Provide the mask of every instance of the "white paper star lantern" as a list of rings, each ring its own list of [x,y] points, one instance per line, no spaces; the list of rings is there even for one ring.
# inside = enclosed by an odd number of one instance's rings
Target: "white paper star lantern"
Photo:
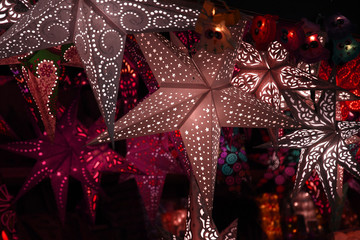
[[[269,46],[267,51],[258,51],[250,43],[242,42],[240,52],[237,58],[237,65],[240,69],[239,73],[232,79],[232,84],[240,88],[244,91],[254,94],[259,99],[278,109],[285,109],[287,106],[282,93],[287,90],[292,90],[304,97],[310,98],[310,90],[335,89],[339,90],[337,98],[341,101],[348,100],[355,100],[358,98],[350,93],[334,85],[289,63],[289,55],[286,49],[278,42],[274,41]]]
[[[344,141],[360,131],[360,122],[351,122],[347,121],[335,122],[335,116],[336,100],[335,92],[330,90],[324,90],[314,110],[310,107],[297,95],[291,92],[286,91],[284,95],[292,110],[297,113],[293,116],[300,121],[305,128],[298,130],[279,139],[278,143],[280,147],[293,148],[300,148],[301,152],[295,184],[295,190],[299,191],[315,169],[323,185],[326,194],[332,207],[334,207],[338,189],[342,184],[342,174],[338,175],[338,167],[343,168],[355,176],[360,178],[360,168],[357,162],[353,158]]]
[[[196,22],[199,11],[176,4],[163,4],[156,0],[141,1],[99,0],[39,0],[35,6],[30,10],[0,38],[0,59],[36,50],[73,42],[76,46],[85,68],[100,109],[111,137],[113,133],[113,127],[119,82],[126,35],[141,32],[168,31],[181,30],[192,27]]]
[[[192,58],[177,48],[162,36],[153,34],[138,34],[136,38],[160,86],[158,90],[142,102],[135,108],[115,123],[115,140],[164,132],[168,132],[179,129],[185,145],[195,175],[207,205],[211,210],[213,196],[215,176],[218,154],[220,131],[220,127],[273,127],[290,128],[298,126],[296,122],[271,108],[267,104],[263,104],[253,97],[230,85],[236,55],[236,51],[227,50],[220,54],[216,54],[200,51]],[[231,30],[234,38],[240,41],[243,31],[243,25],[239,24]],[[92,143],[110,141],[108,134],[104,133],[92,141]]]

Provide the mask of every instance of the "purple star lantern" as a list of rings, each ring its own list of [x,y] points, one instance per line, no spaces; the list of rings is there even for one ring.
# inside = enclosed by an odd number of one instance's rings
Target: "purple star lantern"
[[[115,152],[107,145],[95,146],[86,146],[86,142],[95,135],[104,130],[105,126],[99,127],[99,121],[87,131],[79,122],[76,117],[78,106],[76,101],[63,113],[56,126],[56,133],[53,141],[50,140],[45,132],[36,139],[15,142],[1,146],[5,149],[37,160],[29,176],[18,194],[17,199],[22,196],[46,177],[50,178],[52,186],[59,212],[60,221],[65,221],[65,214],[68,189],[68,184],[70,176],[77,180],[81,183],[84,194],[88,200],[90,213],[94,221],[97,195],[97,191],[99,186],[99,177],[100,171],[112,170],[121,172],[134,173],[140,172],[131,164],[127,164],[124,159]]]
[[[169,133],[163,133],[165,134],[160,134],[135,138],[127,140],[128,151],[127,153],[126,160],[130,163],[134,164],[137,168],[147,175],[135,175],[135,179],[137,183],[139,191],[141,195],[147,211],[150,221],[154,221],[157,213],[166,176],[168,173],[177,174],[182,174],[186,173],[180,165],[178,160],[174,158],[174,157],[170,151]]]

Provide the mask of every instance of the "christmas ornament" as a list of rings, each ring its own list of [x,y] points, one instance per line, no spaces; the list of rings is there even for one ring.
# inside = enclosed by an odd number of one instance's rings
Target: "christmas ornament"
[[[180,30],[192,27],[195,23],[198,11],[175,4],[164,4],[154,0],[146,2],[110,0],[101,1],[97,0],[86,1],[82,0],[39,0],[34,7],[30,10],[4,34],[0,37],[0,57],[4,58],[36,50],[69,43],[74,43],[85,67],[88,78],[111,137],[113,136],[113,127],[119,82],[126,35],[132,33],[158,31],[167,31]]]
[[[162,36],[151,34],[139,34],[137,38],[141,48],[160,85],[160,89],[139,104],[134,109],[117,121],[116,126],[116,140],[133,137],[171,131],[179,129],[192,165],[193,170],[199,183],[208,206],[211,210],[217,158],[218,154],[220,131],[220,126],[232,127],[236,126],[243,127],[296,127],[297,123],[277,112],[268,106],[262,104],[254,98],[244,93],[240,89],[230,86],[230,80],[234,67],[233,63],[236,56],[235,52],[227,50],[222,54],[213,54],[201,50],[192,58],[178,49]],[[110,137],[104,132],[90,143],[110,141]],[[234,39],[240,39],[241,31],[241,24],[234,29]]]
[[[300,148],[301,152],[296,177],[295,186],[295,190],[299,191],[314,170],[318,173],[331,207],[335,207],[335,201],[339,194],[342,194],[340,187],[342,186],[342,175],[339,171],[346,170],[356,176],[360,175],[358,163],[354,161],[346,145],[345,140],[349,138],[360,130],[360,123],[347,121],[335,122],[335,93],[330,90],[325,90],[312,110],[301,98],[291,92],[286,91],[284,95],[288,102],[293,103],[288,107],[292,108],[295,119],[298,119],[306,128],[298,130],[279,139],[278,143],[280,147],[295,148]]]
[[[126,163],[123,159],[106,145],[98,146],[86,146],[86,142],[90,138],[87,132],[81,125],[76,118],[77,110],[77,103],[73,103],[62,115],[56,126],[56,133],[52,142],[44,131],[37,139],[14,142],[1,146],[2,148],[22,155],[26,157],[35,158],[37,161],[25,183],[18,194],[17,199],[22,196],[46,177],[50,178],[51,183],[58,208],[60,220],[64,222],[65,216],[69,177],[73,177],[81,183],[84,194],[88,200],[91,216],[95,217],[96,191],[99,186],[99,171],[108,170],[113,167],[120,172],[138,173],[139,171],[130,164]],[[104,129],[104,125],[101,129],[89,129],[90,137],[98,134]]]

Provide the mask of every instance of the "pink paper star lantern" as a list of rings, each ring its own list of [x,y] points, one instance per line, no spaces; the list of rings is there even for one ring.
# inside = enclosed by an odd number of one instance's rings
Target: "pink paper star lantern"
[[[143,200],[149,219],[153,222],[155,220],[159,205],[166,176],[168,173],[179,174],[183,174],[184,171],[177,160],[171,153],[169,147],[169,133],[160,134],[135,138],[127,140],[127,145],[128,149],[126,157],[127,162],[131,163],[147,175],[138,175],[134,176],[141,196]]]
[[[290,128],[299,126],[296,122],[276,111],[267,105],[261,103],[253,97],[230,85],[230,80],[232,76],[236,51],[226,50],[221,54],[214,54],[203,51],[199,51],[193,58],[180,50],[163,37],[159,35],[149,34],[140,34],[136,36],[139,44],[160,86],[158,90],[139,104],[131,111],[116,122],[115,129],[115,140],[172,131],[179,129],[195,175],[208,207],[211,210],[218,154],[220,131],[220,127],[281,127]],[[240,41],[244,26],[241,23],[231,30],[234,38]],[[99,143],[111,140],[107,133],[103,133],[90,143]]]
[[[269,104],[277,109],[285,109],[287,105],[283,96],[284,91],[291,90],[296,92],[305,97],[309,98],[309,93],[304,92],[308,90],[336,89],[336,87],[328,82],[294,66],[291,65],[288,60],[289,55],[287,50],[278,42],[274,41],[269,46],[267,51],[258,51],[250,44],[242,41],[240,53],[237,58],[237,66],[240,70],[232,80],[232,84],[247,92],[254,94],[260,100]],[[346,100],[345,97],[354,99],[355,96],[348,93],[345,96],[339,93],[338,100]]]
[[[77,110],[77,104],[73,103],[62,115],[56,126],[56,133],[52,142],[46,133],[40,135],[37,139],[14,142],[1,146],[2,148],[22,155],[27,157],[36,159],[37,161],[30,174],[18,194],[17,199],[22,196],[45,178],[49,176],[59,212],[60,221],[64,221],[65,217],[69,178],[72,177],[81,183],[84,194],[88,201],[91,217],[95,218],[95,209],[97,197],[96,193],[99,187],[99,177],[100,171],[115,171],[129,173],[140,173],[132,164],[128,164],[124,159],[116,153],[107,145],[95,146],[86,146],[86,141],[98,134],[104,130],[104,126],[99,127],[98,122],[88,131],[80,124],[76,118]]]

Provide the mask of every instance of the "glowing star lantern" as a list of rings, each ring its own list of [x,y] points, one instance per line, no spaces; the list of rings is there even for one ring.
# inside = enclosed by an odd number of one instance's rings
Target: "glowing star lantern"
[[[56,128],[55,139],[51,142],[46,134],[40,136],[36,139],[10,143],[1,147],[5,149],[28,157],[38,159],[32,170],[30,175],[21,189],[17,197],[19,198],[45,178],[49,176],[59,211],[60,220],[64,221],[65,215],[69,177],[73,177],[81,183],[84,194],[89,199],[88,203],[92,203],[97,198],[93,196],[99,185],[98,174],[99,170],[108,170],[106,166],[116,165],[117,169],[124,169],[117,171],[134,173],[138,172],[135,168],[121,160],[108,146],[89,147],[85,145],[89,137],[87,133],[84,129],[78,122],[76,118],[77,108],[77,104],[72,104],[57,123]],[[94,205],[89,205],[91,216],[94,217]],[[92,133],[97,135],[100,130]]]
[[[166,176],[168,173],[183,174],[184,172],[177,161],[170,152],[169,147],[169,138],[168,133],[164,134],[160,134],[135,138],[127,140],[128,149],[126,159],[127,161],[135,166],[147,175],[136,175],[135,179],[137,183],[139,191],[141,195],[150,220],[151,221],[155,220],[159,205]]]
[[[113,127],[119,82],[126,36],[128,34],[143,32],[182,30],[194,26],[199,11],[183,7],[176,4],[162,4],[156,0],[144,1],[96,0],[39,0],[35,6],[30,10],[0,38],[0,58],[3,58],[36,50],[69,43],[74,43],[81,58],[101,112],[111,137],[113,134]]]
[[[233,49],[235,44],[233,39],[228,28],[226,27],[234,25],[240,20],[240,14],[239,10],[230,10],[224,1],[223,3],[226,10],[221,10],[215,7],[215,4],[209,1],[205,1],[197,22],[195,28],[196,31],[201,34],[201,39],[198,45],[199,47],[211,52],[216,53],[222,53],[226,49]]]
[[[289,107],[293,109],[294,117],[300,121],[306,128],[298,130],[279,139],[278,143],[280,147],[293,148],[300,148],[301,152],[296,177],[295,186],[295,190],[300,190],[315,169],[318,173],[331,207],[333,208],[338,194],[342,194],[337,187],[342,187],[342,174],[337,171],[344,169],[356,176],[360,177],[360,169],[357,162],[353,158],[344,141],[360,131],[360,122],[354,122],[345,121],[335,122],[335,93],[326,89],[322,94],[315,106],[315,110],[309,107],[301,98],[289,91],[284,95],[288,102],[293,103]]]
[[[262,16],[258,15],[253,18],[251,27],[250,31],[253,41],[254,39],[256,49],[259,50],[266,50],[269,44],[275,40],[276,36],[276,22],[278,18],[277,16],[267,15]]]
[[[309,94],[303,91],[308,90],[333,89],[337,87],[321,79],[298,68],[292,66],[288,61],[288,53],[278,41],[273,41],[269,46],[267,51],[258,51],[251,45],[245,42],[242,42],[240,52],[237,58],[237,66],[240,70],[236,76],[232,80],[232,84],[238,87],[242,90],[253,94],[260,100],[269,104],[277,109],[286,109],[286,103],[283,96],[285,90],[294,90],[305,97]],[[340,98],[343,95],[339,94],[340,101],[345,99]],[[349,93],[347,97],[351,97]]]
[[[332,62],[337,65],[340,65],[352,60],[358,56],[360,52],[360,43],[355,40],[352,36],[353,35],[349,35],[345,37],[340,39],[333,39],[333,49]]]
[[[245,93],[239,89],[231,86],[230,81],[233,71],[236,52],[228,50],[221,54],[214,54],[201,50],[192,58],[173,45],[166,39],[160,35],[150,34],[138,34],[137,40],[160,86],[158,90],[117,121],[115,129],[115,140],[172,131],[179,129],[195,175],[202,191],[209,209],[211,209],[216,171],[220,132],[220,127],[283,127],[287,128],[298,127],[297,123]],[[90,143],[111,141],[109,135],[104,132]],[[234,39],[240,39],[242,31],[241,24],[235,28],[233,35]]]

